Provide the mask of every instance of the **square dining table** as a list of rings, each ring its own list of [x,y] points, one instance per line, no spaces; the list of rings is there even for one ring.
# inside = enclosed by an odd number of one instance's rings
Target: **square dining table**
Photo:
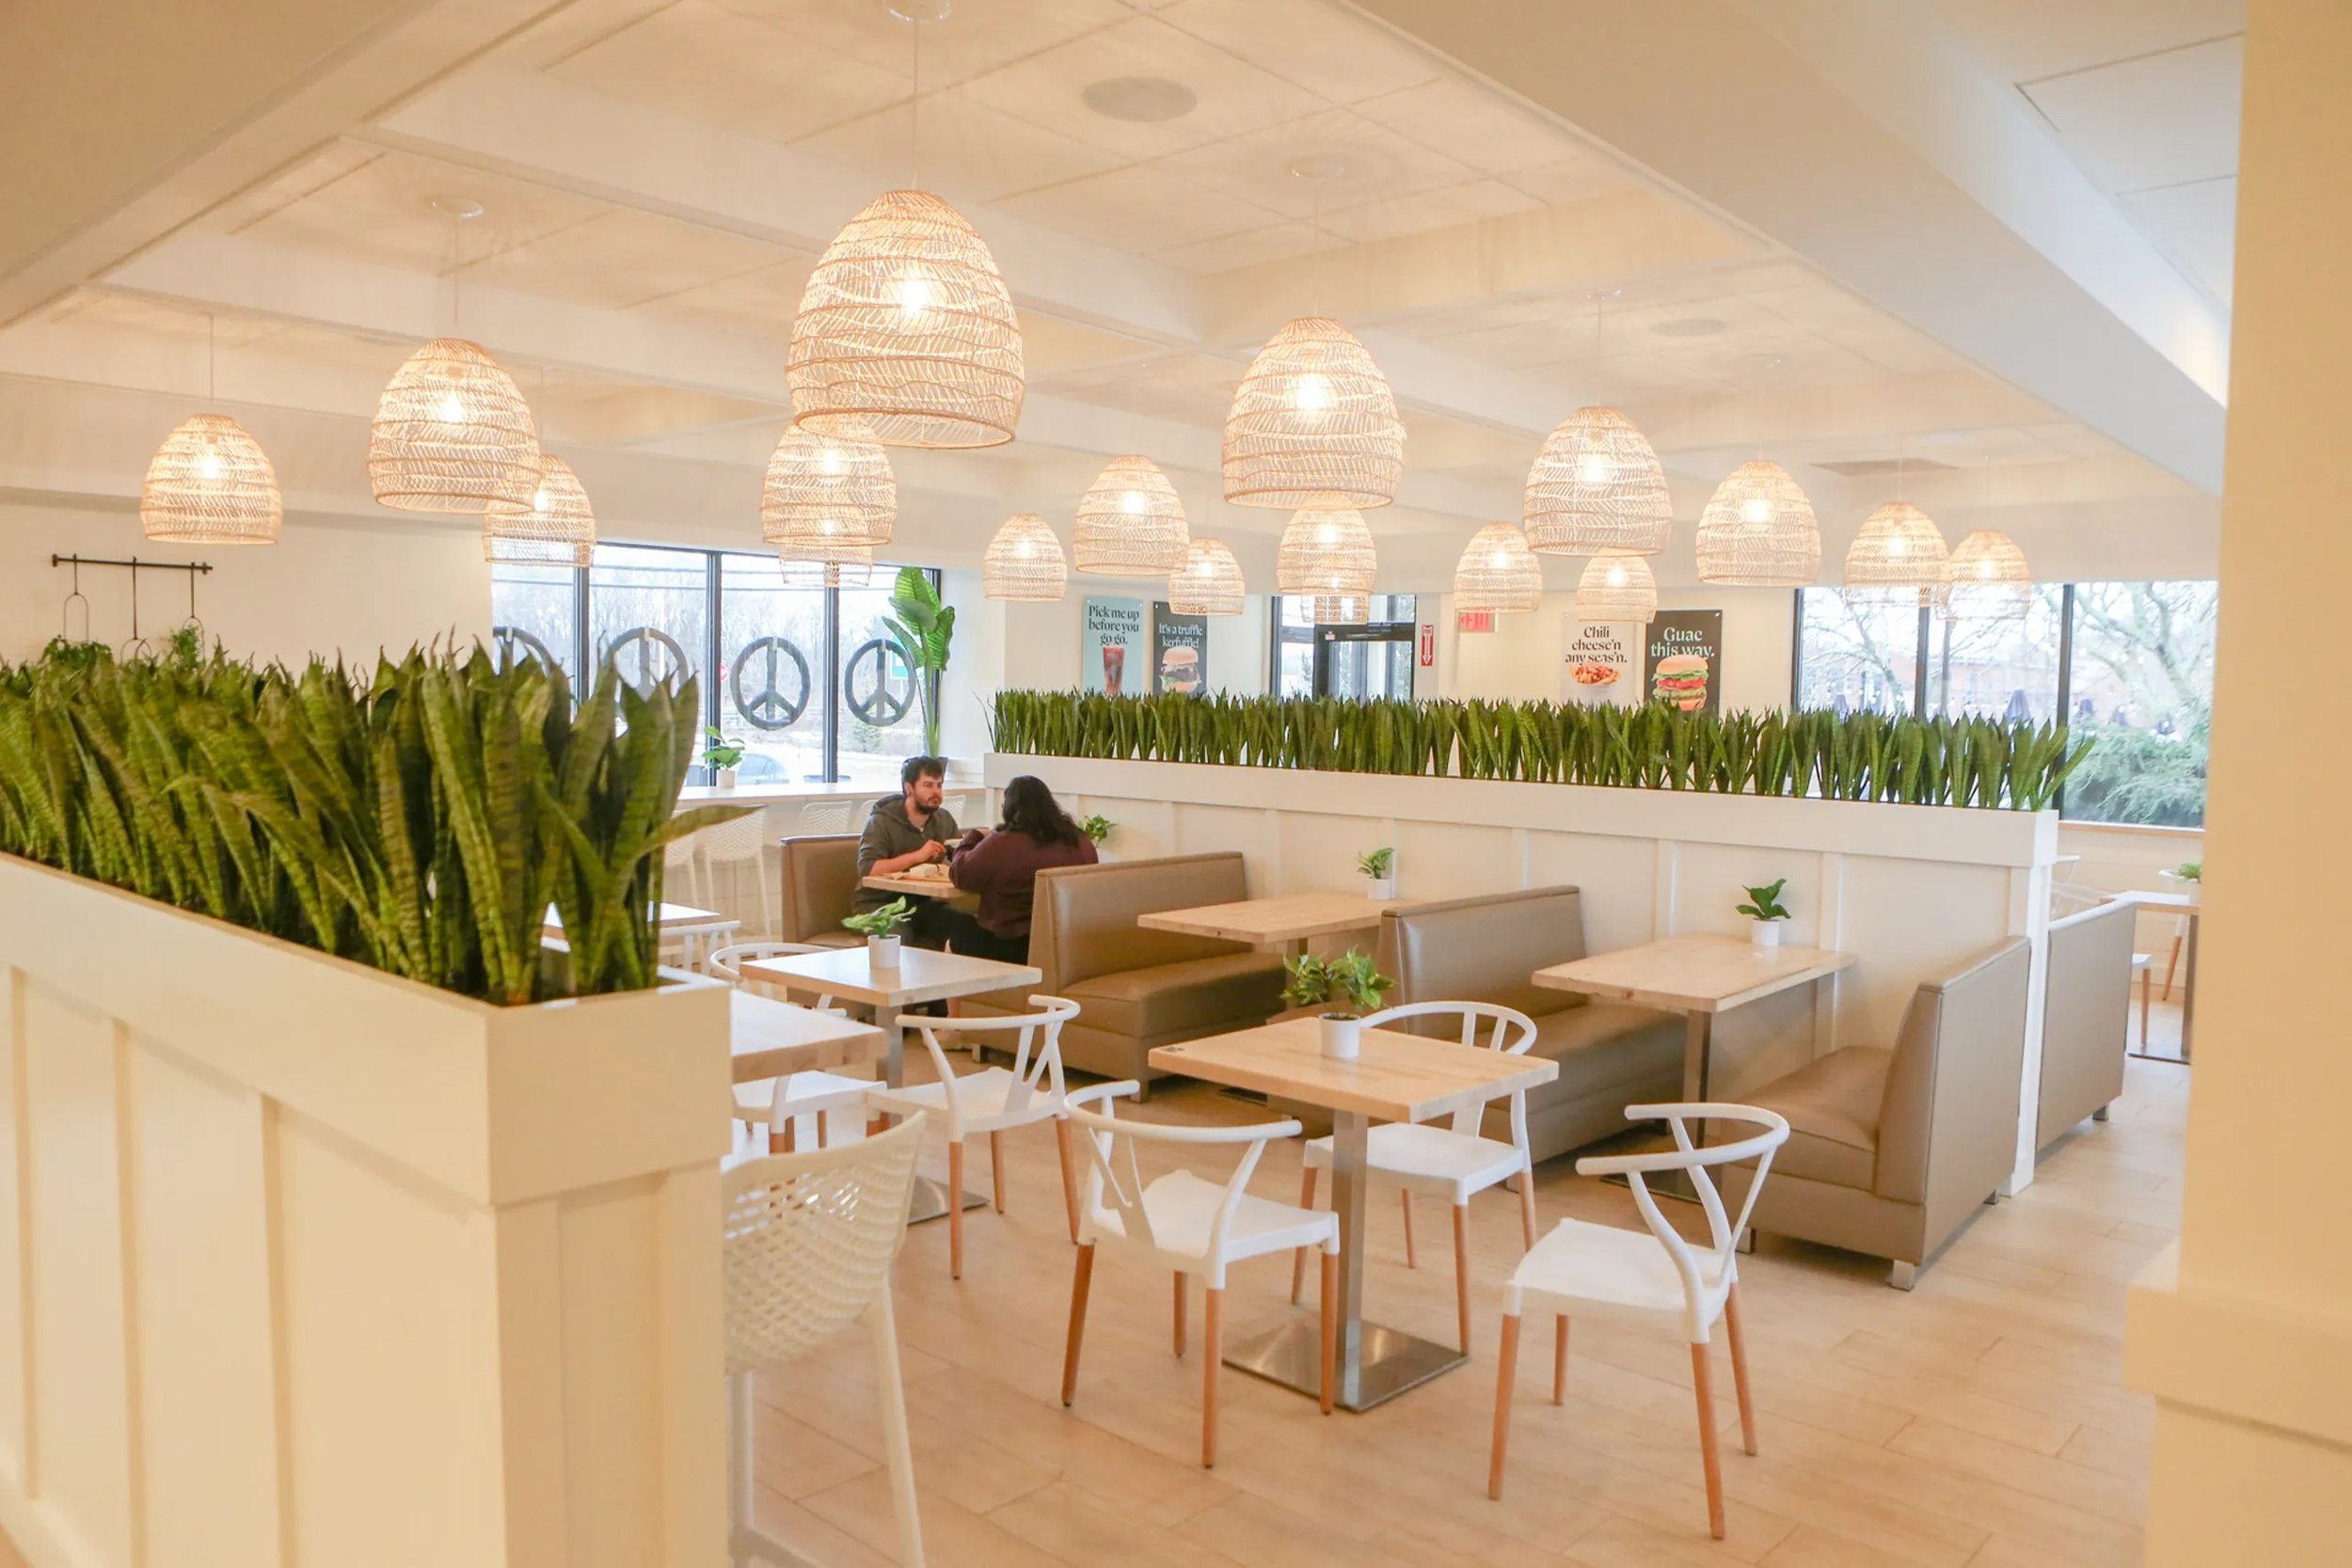
[[[685,968],[697,969],[697,943],[715,944],[716,939],[739,932],[742,922],[721,912],[660,901],[652,911],[661,941],[680,942]],[[543,931],[544,938],[560,941],[565,938],[560,913],[552,904],[548,910]]]
[[[919,878],[901,873],[893,875],[868,875],[859,879],[863,888],[906,896],[931,898],[953,898],[961,892],[948,878]]]
[[[1136,918],[1140,927],[1243,942],[1260,950],[1279,951],[1289,958],[1303,954],[1311,938],[1376,929],[1386,910],[1410,907],[1397,900],[1376,900],[1357,893],[1309,892],[1144,913]]]
[[[862,1068],[882,1060],[887,1053],[882,1030],[847,1017],[774,1000],[738,987],[730,994],[732,1074],[735,1084],[750,1083],[803,1071]]]
[[[1359,1058],[1342,1061],[1323,1054],[1318,1020],[1299,1019],[1156,1048],[1149,1055],[1153,1069],[1326,1108],[1333,1114],[1332,1206],[1340,1221],[1338,1384],[1334,1403],[1352,1411],[1363,1411],[1468,1361],[1467,1352],[1366,1321],[1362,1315],[1369,1126],[1374,1121],[1423,1121],[1554,1080],[1559,1070],[1554,1061],[1383,1029],[1363,1030]],[[1224,1363],[1314,1398],[1320,1395],[1319,1328],[1301,1319],[1233,1346]]]

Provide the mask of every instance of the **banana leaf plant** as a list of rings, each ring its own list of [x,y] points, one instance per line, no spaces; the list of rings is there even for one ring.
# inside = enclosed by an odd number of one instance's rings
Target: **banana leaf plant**
[[[930,575],[921,568],[909,566],[899,569],[889,602],[893,612],[881,619],[915,679],[920,704],[926,753],[936,757],[941,752],[940,718],[936,710],[940,680],[947,667],[956,614],[954,607],[946,605]]]

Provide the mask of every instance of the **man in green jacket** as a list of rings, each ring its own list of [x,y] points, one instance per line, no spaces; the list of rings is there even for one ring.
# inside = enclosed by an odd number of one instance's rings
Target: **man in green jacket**
[[[865,877],[895,874],[932,861],[944,862],[961,833],[957,822],[943,804],[945,763],[942,758],[919,755],[907,759],[901,768],[901,793],[875,800],[864,827],[856,858],[860,885],[852,892],[852,911],[865,913],[888,902],[896,895],[864,886]],[[917,946],[939,947],[946,935],[936,927],[941,899],[916,898],[914,916],[906,930],[907,939]]]

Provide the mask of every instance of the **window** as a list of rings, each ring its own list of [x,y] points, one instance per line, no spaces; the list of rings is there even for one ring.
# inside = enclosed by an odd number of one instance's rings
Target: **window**
[[[625,681],[643,689],[660,680],[704,674],[708,663],[709,605],[709,557],[699,551],[624,546],[598,546],[590,570],[589,597],[590,649],[596,669],[613,662]]]
[[[889,611],[890,589],[885,585],[840,592],[838,615],[841,673],[835,690],[835,722],[841,761],[846,767],[885,760],[892,764],[923,751],[923,705],[914,677],[882,622]]]
[[[1794,697],[1798,706],[1906,713],[1923,697],[1928,712],[2038,723],[2064,714],[2075,736],[2093,739],[2093,750],[2066,784],[2059,808],[2071,819],[2134,825],[2196,827],[2202,824],[2212,693],[2217,584],[2209,581],[2079,583],[2039,587],[2024,619],[1953,623],[1910,611],[1849,607],[1836,589],[1805,589],[1799,595]]]
[[[1312,624],[1311,599],[1296,595],[1277,595],[1274,600],[1272,666],[1274,693],[1279,696],[1323,695],[1355,698],[1410,698],[1413,694],[1416,596],[1374,594],[1369,598],[1368,622],[1353,626],[1318,627]]]
[[[745,748],[738,781],[750,784],[825,778],[826,593],[820,588],[787,587],[779,561],[771,555],[721,555],[721,670],[718,728]]]
[[[494,640],[501,658],[538,657],[560,666],[577,687],[580,671],[580,610],[578,571],[564,566],[501,563],[492,568]]]

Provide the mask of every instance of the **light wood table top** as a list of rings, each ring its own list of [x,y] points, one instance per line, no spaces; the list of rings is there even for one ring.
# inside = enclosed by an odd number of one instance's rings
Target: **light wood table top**
[[[2187,895],[2176,893],[2131,891],[2116,895],[2119,899],[2151,911],[2196,919],[2201,914],[2201,901]]]
[[[1855,962],[1853,954],[1809,946],[1757,947],[1744,938],[1702,934],[1675,936],[1538,970],[1532,975],[1535,986],[1691,1013],[1715,1014],[1839,972]]]
[[[1144,913],[1136,918],[1141,927],[1244,942],[1266,948],[1317,937],[1376,927],[1385,910],[1407,907],[1399,900],[1375,900],[1358,893],[1316,892]]]
[[[1385,1121],[1416,1121],[1485,1103],[1496,1097],[1556,1079],[1559,1065],[1548,1058],[1518,1055],[1383,1029],[1363,1031],[1359,1059],[1342,1062],[1322,1054],[1318,1020],[1298,1019],[1153,1049],[1148,1060],[1157,1069]]]
[[[960,892],[948,879],[913,878],[902,874],[894,876],[873,875],[860,879],[860,885],[868,889],[910,896],[939,898],[955,896]]]
[[[860,946],[747,961],[740,966],[746,981],[776,985],[803,993],[817,992],[891,1008],[1042,982],[1040,969],[903,945],[897,969],[876,969],[868,947]]]
[[[740,923],[719,911],[702,910],[687,906],[662,902],[656,909],[657,925],[663,932],[678,928],[736,925]],[[546,918],[545,930],[547,935],[561,938],[564,929],[559,910],[550,905]]]
[[[866,1066],[881,1061],[887,1050],[883,1031],[873,1025],[767,998],[739,989],[731,995],[731,1032],[734,1082],[752,1082],[801,1071]]]

